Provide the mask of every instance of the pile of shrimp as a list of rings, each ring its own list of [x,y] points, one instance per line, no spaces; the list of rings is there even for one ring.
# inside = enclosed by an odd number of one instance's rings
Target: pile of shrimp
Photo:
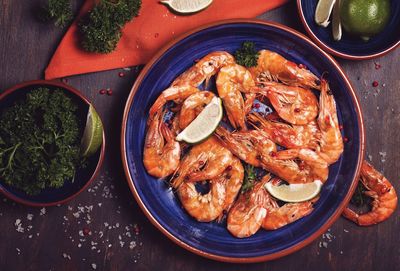
[[[271,196],[265,188],[266,182],[271,182],[275,185],[285,182],[290,184],[311,182],[319,180],[324,183],[328,178],[330,165],[338,161],[343,152],[344,146],[336,109],[335,99],[326,80],[318,77],[302,65],[298,65],[269,50],[261,50],[259,54],[258,65],[248,69],[236,63],[234,57],[226,51],[216,51],[207,55],[173,81],[170,87],[165,89],[150,108],[143,157],[144,166],[149,174],[163,180],[169,180],[184,208],[193,218],[200,222],[222,221],[226,217],[227,229],[232,235],[239,238],[248,237],[256,233],[259,229],[272,230],[278,229],[310,214],[318,197],[304,202],[283,204]],[[369,191],[368,195],[374,198],[373,208],[370,213],[360,215],[346,208],[345,216],[359,224],[365,225],[379,222],[387,218],[394,210],[397,200],[393,186],[364,163],[361,177]],[[232,130],[221,124],[207,140],[191,146],[176,141],[176,135],[191,123],[202,110],[216,96],[221,97],[225,111],[225,120],[232,126]],[[244,164],[263,169],[266,173],[247,191],[241,192],[245,175]],[[255,99],[270,104],[275,111],[272,115],[256,113],[253,109]],[[210,190],[206,193],[199,193],[195,183],[207,183]],[[216,91],[208,89],[209,82],[214,75],[216,79]],[[173,118],[165,122],[166,110],[173,111]],[[198,89],[204,82],[206,91]],[[319,93],[318,99],[314,93]]]

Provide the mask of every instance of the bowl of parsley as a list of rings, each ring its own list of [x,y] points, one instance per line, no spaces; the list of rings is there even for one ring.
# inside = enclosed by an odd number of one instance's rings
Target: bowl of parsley
[[[105,147],[105,137],[101,120],[93,106],[79,91],[67,85],[57,82],[38,80],[19,84],[5,91],[0,94],[0,191],[9,198],[17,202],[32,206],[48,206],[60,204],[70,200],[88,187],[95,178],[103,162]]]

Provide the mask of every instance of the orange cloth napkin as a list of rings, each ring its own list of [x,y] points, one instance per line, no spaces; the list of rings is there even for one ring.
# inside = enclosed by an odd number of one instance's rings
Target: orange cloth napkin
[[[146,63],[159,49],[169,41],[187,31],[201,25],[225,19],[236,18],[252,18],[266,11],[277,7],[287,2],[289,0],[214,0],[212,4],[205,10],[193,15],[179,15],[171,12],[167,6],[160,4],[158,0],[142,0],[142,6],[139,16],[135,18],[124,27],[122,37],[115,51],[109,54],[104,54],[88,53],[82,50],[79,44],[79,35],[77,25],[79,18],[89,10],[90,10],[96,0],[87,0],[81,9],[77,18],[68,30],[57,49],[45,71],[45,79],[52,79],[73,75],[119,68],[133,66]]]

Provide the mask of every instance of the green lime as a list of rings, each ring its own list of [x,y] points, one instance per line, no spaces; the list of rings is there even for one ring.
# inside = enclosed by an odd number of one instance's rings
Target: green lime
[[[280,200],[287,202],[301,202],[306,201],[312,199],[317,196],[320,192],[323,184],[318,180],[311,183],[292,184],[286,185],[275,186],[270,182],[265,185],[265,187],[272,196]]]
[[[90,105],[89,110],[87,115],[87,119],[86,124],[81,142],[81,153],[83,157],[89,157],[97,151],[101,145],[103,141],[103,127],[102,122],[98,114],[92,105]]]
[[[223,113],[222,102],[220,98],[214,97],[211,101],[200,113],[182,132],[177,135],[176,140],[179,141],[184,141],[191,144],[200,142],[205,139],[212,134],[217,127],[223,117]]]
[[[382,31],[386,25],[389,20],[390,16],[390,0],[342,0],[341,11],[340,9],[341,17],[341,21],[343,26],[345,30],[351,34],[359,36],[366,40]]]

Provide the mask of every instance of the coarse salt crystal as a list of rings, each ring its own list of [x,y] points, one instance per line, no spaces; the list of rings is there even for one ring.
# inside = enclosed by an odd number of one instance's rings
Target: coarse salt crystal
[[[42,216],[46,214],[46,210],[44,206],[41,210],[40,208],[40,215]]]

